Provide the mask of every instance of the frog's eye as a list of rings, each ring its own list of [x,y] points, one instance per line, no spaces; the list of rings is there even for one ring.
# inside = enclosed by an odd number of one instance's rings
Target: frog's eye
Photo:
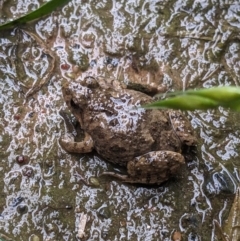
[[[97,88],[99,85],[97,81],[94,77],[90,76],[85,77],[84,79],[81,83],[81,85],[89,88]]]

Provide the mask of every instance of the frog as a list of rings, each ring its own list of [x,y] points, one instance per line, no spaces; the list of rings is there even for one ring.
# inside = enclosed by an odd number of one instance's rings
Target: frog
[[[151,185],[159,185],[166,181],[170,178],[176,176],[181,168],[185,163],[185,159],[182,152],[184,146],[189,147],[196,145],[196,138],[192,127],[189,120],[182,112],[174,110],[156,109],[148,109],[141,107],[147,103],[151,103],[154,99],[152,96],[133,89],[123,88],[115,81],[100,80],[90,76],[88,76],[80,80],[67,82],[62,85],[62,91],[63,97],[67,106],[78,122],[84,134],[83,140],[77,141],[67,138],[60,138],[60,146],[66,151],[70,153],[91,153],[94,149],[100,157],[109,162],[122,166],[126,168],[127,173],[123,174],[114,172],[104,172],[100,175],[105,175],[113,177],[127,183],[131,183]]]

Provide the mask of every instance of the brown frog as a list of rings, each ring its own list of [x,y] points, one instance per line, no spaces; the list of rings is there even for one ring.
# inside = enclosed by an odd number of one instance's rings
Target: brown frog
[[[102,81],[98,81],[92,77],[88,77],[79,82],[72,82],[64,85],[62,90],[64,98],[68,107],[79,122],[85,134],[84,140],[80,142],[76,142],[65,139],[60,140],[61,145],[67,152],[82,153],[88,153],[95,149],[99,155],[108,161],[127,167],[128,175],[123,175],[112,172],[105,172],[104,175],[110,175],[130,183],[155,184],[160,184],[176,174],[180,166],[185,163],[181,150],[184,145],[190,146],[195,145],[196,141],[192,128],[187,118],[179,111],[151,110],[141,109],[141,105],[153,101],[152,97],[138,91],[127,89],[123,89],[116,85]]]

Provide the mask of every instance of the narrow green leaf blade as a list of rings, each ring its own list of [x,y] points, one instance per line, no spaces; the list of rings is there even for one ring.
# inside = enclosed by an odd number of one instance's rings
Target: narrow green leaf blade
[[[226,108],[229,108],[234,111],[240,111],[240,98],[234,101],[226,102],[224,102],[220,103],[220,105]]]
[[[150,109],[155,108],[169,108],[173,109],[190,110],[195,110],[197,109],[206,110],[210,108],[216,108],[220,105],[217,101],[207,98],[201,96],[193,95],[180,95],[167,99],[158,101],[145,105],[141,106],[144,108]]]
[[[39,8],[19,18],[7,23],[0,25],[0,30],[1,30],[14,27],[17,25],[22,24],[24,24],[33,20],[37,19],[50,13],[55,9],[65,4],[71,0],[52,0],[44,4]]]
[[[227,86],[225,87],[215,87],[207,89],[191,90],[186,91],[185,94],[190,95],[196,95],[204,97],[223,103],[231,101],[235,101],[239,99],[240,99],[240,88],[238,87],[231,86]]]

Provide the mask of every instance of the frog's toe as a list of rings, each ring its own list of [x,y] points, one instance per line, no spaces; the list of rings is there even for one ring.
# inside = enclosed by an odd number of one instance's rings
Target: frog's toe
[[[125,175],[118,174],[114,172],[104,172],[99,176],[110,176],[118,179],[122,181],[126,181],[128,178],[128,177],[129,176]]]
[[[69,137],[69,135],[59,139],[59,143],[64,150],[71,153],[89,153],[93,150],[94,146],[93,141],[90,135],[86,134],[84,140],[80,142],[75,142],[73,137]]]
[[[133,177],[126,175],[119,174],[112,172],[104,172],[99,176],[110,176],[118,179],[123,182],[127,183],[138,184],[149,184],[147,183],[143,180],[141,179],[143,178]]]

